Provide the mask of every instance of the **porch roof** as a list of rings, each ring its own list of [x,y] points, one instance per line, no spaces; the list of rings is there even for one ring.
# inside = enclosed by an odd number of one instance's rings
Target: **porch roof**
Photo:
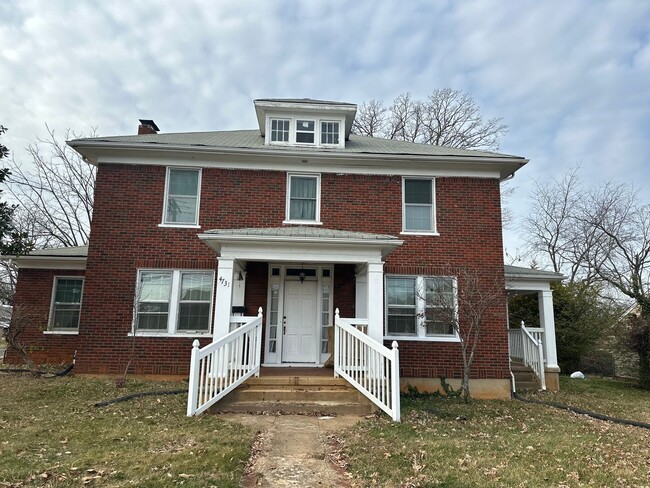
[[[51,268],[66,269],[85,269],[88,250],[88,246],[76,246],[74,247],[52,248],[33,250],[25,255],[10,255],[0,256],[0,260],[10,260],[20,268],[51,269]]]
[[[378,234],[338,230],[309,226],[293,226],[289,227],[259,228],[223,229],[215,229],[206,231],[205,235],[234,236],[245,236],[276,237],[283,238],[287,237],[312,239],[314,238],[325,239],[348,240],[385,240],[400,241],[397,237],[385,234]]]
[[[505,269],[506,289],[511,292],[516,293],[530,293],[538,291],[543,291],[550,290],[550,283],[562,281],[565,277],[563,274],[550,271],[540,270],[509,265],[505,265]]]
[[[223,229],[215,229],[204,232],[198,236],[219,255],[244,260],[248,259],[285,260],[289,259],[310,260],[320,260],[330,262],[367,262],[384,258],[404,241],[391,235],[338,230],[306,226],[293,226],[291,227]]]

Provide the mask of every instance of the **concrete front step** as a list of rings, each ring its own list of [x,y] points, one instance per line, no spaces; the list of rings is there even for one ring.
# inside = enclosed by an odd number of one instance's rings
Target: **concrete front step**
[[[352,403],[362,401],[362,395],[356,390],[348,388],[336,389],[302,389],[298,388],[276,389],[254,388],[238,388],[229,395],[232,401],[253,402],[273,402],[296,401],[308,402],[317,401],[324,401],[348,403]]]
[[[229,402],[226,398],[209,409],[210,413],[248,413],[255,414],[276,413],[293,414],[326,415],[332,414],[339,415],[367,415],[375,412],[379,409],[372,403],[351,403],[329,402],[324,401],[314,402],[285,401],[279,402]]]
[[[246,412],[255,413],[276,412],[310,414],[347,414],[364,415],[377,411],[377,407],[343,379],[330,376],[291,376],[272,375],[251,378],[216,404],[209,410],[213,413],[220,412]]]

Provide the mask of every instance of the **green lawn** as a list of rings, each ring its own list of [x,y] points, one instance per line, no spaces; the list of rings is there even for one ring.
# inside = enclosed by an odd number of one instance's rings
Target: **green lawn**
[[[178,383],[128,382],[125,388],[117,389],[112,381],[81,378],[33,378],[27,375],[0,374],[0,486],[118,486],[164,486],[180,484],[187,487],[239,487],[244,466],[249,457],[254,433],[243,427],[222,421],[217,416],[207,415],[190,418],[185,417],[187,395],[143,398],[99,409],[92,405],[97,402],[134,392],[184,388],[186,384]]]
[[[573,487],[578,486],[650,486],[650,430],[624,426],[596,420],[551,408],[514,401],[476,401],[468,406],[458,401],[439,398],[403,399],[402,423],[396,424],[384,417],[360,424],[342,437],[343,451],[348,460],[350,472],[360,481],[361,486],[424,486],[464,487],[469,486]],[[562,392],[557,394],[547,393],[533,396],[553,401],[567,403],[634,420],[648,421],[650,412],[650,392],[641,391],[628,384],[598,379],[589,379],[584,381],[561,381]]]

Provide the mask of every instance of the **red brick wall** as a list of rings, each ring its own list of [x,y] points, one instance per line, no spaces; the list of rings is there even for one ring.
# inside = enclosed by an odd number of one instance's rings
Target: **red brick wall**
[[[19,269],[13,317],[11,327],[16,327],[22,313],[23,308],[34,321],[21,332],[20,341],[26,348],[31,359],[37,364],[67,364],[71,363],[75,350],[79,347],[79,339],[77,335],[59,334],[43,334],[48,327],[53,285],[55,276],[83,276],[84,272],[76,270],[61,270]],[[22,360],[16,351],[9,348],[5,355],[5,362],[11,364],[20,364]]]
[[[199,220],[202,229],[180,229],[160,227],[164,196],[165,166],[99,164],[80,333],[83,346],[78,357],[78,370],[95,373],[120,373],[129,359],[132,342],[127,335],[131,328],[133,299],[137,267],[164,267],[202,269],[216,269],[216,258],[212,250],[195,236],[199,232],[215,228],[280,227],[285,216],[286,172],[203,169]],[[456,178],[437,178],[436,183],[437,219],[439,236],[401,236],[401,177],[393,176],[322,174],[321,219],[325,228],[388,234],[401,237],[405,243],[388,257],[386,273],[430,274],[441,267],[462,266],[472,269],[488,269],[503,281],[499,184],[496,179]],[[443,369],[448,377],[459,376],[460,366],[457,345],[445,343],[411,342],[403,340],[400,344],[403,375],[410,376],[438,377]],[[141,373],[186,374],[192,339],[138,337],[136,359],[132,370]],[[474,377],[508,377],[507,338],[504,302],[486,330],[486,340],[479,350]],[[249,263],[246,302],[247,314],[255,314],[260,302],[266,307],[267,266],[262,263]],[[351,266],[336,266],[334,306],[340,308],[342,314],[352,314],[354,302],[354,279]]]

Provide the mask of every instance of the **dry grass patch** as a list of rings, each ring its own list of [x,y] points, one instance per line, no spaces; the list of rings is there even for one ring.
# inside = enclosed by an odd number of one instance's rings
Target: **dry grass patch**
[[[238,487],[254,438],[254,433],[242,426],[225,422],[214,416],[185,417],[187,395],[146,397],[98,409],[93,406],[96,402],[135,392],[176,389],[187,386],[181,383],[128,382],[126,388],[116,389],[112,381],[82,378],[34,378],[28,375],[9,375],[0,373],[0,486],[53,486],[60,487],[89,485],[94,486],[167,486],[179,484],[188,487]]]
[[[650,430],[613,424],[542,406],[525,404],[517,401],[476,401],[469,405],[441,398],[403,399],[403,422],[396,424],[383,417],[358,425],[343,437],[343,450],[349,462],[349,468],[361,486],[416,487],[519,486],[523,487],[626,486],[650,486]],[[583,393],[569,388],[564,393],[563,401],[578,401]],[[604,403],[614,390],[598,388],[600,401]],[[638,402],[650,402],[650,393],[641,392]],[[635,398],[639,392],[634,389],[629,393]],[[590,407],[586,401],[581,406]]]

